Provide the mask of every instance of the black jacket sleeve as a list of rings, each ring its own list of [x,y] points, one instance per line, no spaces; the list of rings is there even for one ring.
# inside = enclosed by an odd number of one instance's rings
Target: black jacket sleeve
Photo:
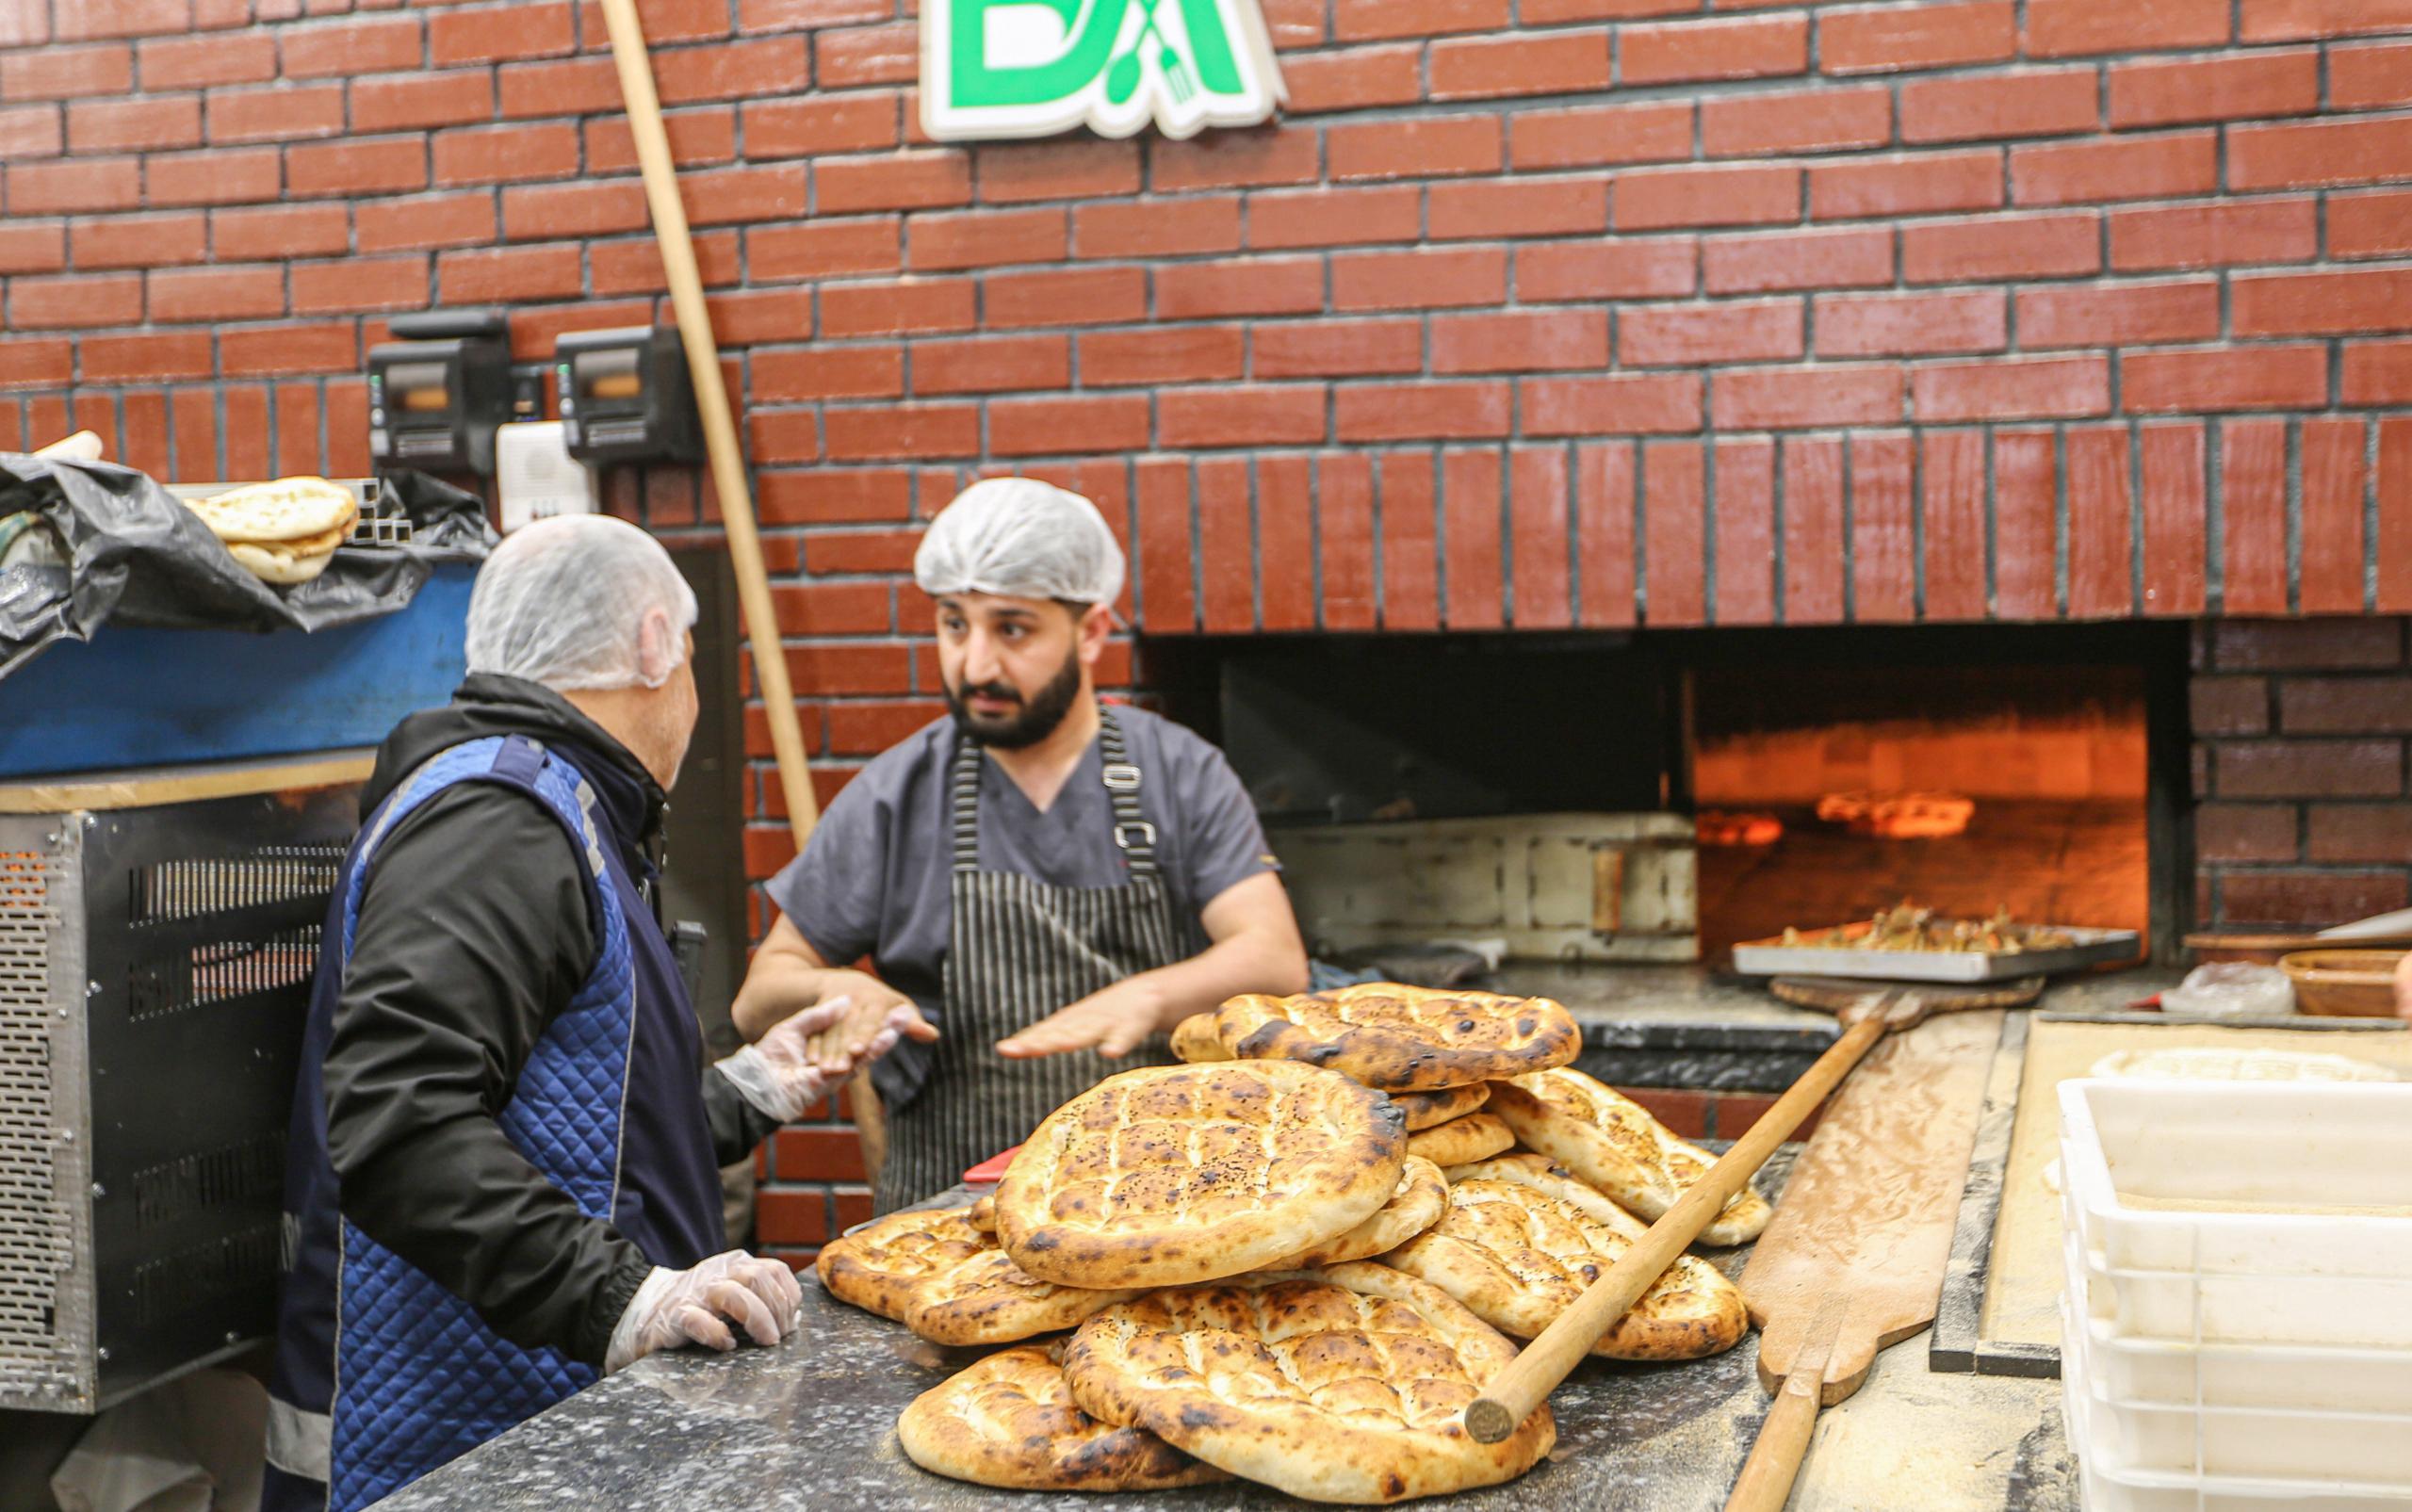
[[[325,1067],[329,1144],[345,1217],[472,1306],[496,1332],[524,1347],[550,1346],[599,1367],[619,1315],[650,1268],[642,1252],[607,1222],[587,1217],[509,1143],[496,1121],[551,1013],[568,1002],[590,970],[595,948],[579,859],[556,821],[523,793],[470,782],[440,793],[402,821],[383,844],[362,902]]]
[[[715,1067],[707,1067],[702,1076],[703,1101],[716,1164],[725,1167],[747,1158],[758,1146],[780,1126],[778,1120],[756,1109],[730,1080]]]

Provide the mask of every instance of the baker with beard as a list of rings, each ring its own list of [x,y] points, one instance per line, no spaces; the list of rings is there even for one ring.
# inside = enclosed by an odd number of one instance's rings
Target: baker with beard
[[[818,1042],[833,1065],[872,1048],[889,1027],[904,1032],[872,1073],[887,1119],[886,1153],[875,1177],[876,1207],[887,1211],[951,1187],[970,1166],[1020,1141],[1054,1108],[1137,1057],[1167,1060],[1163,1032],[1237,993],[1305,991],[1309,967],[1296,921],[1247,795],[1219,751],[1188,730],[1136,708],[1101,705],[1094,683],[1126,569],[1120,546],[1089,499],[1029,479],[977,482],[937,515],[916,553],[916,581],[935,601],[938,670],[950,712],[874,759],[836,797],[803,852],[768,888],[780,912],[733,1007],[738,1027],[751,1039],[802,1010],[844,996],[854,1008]],[[876,977],[852,967],[868,956]]]

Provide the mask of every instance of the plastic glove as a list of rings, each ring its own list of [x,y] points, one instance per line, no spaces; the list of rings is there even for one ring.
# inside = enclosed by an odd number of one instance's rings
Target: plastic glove
[[[774,1345],[794,1328],[802,1293],[792,1271],[786,1263],[734,1250],[713,1256],[683,1272],[656,1266],[637,1292],[616,1325],[606,1356],[605,1372],[610,1374],[656,1351],[699,1344],[723,1352],[736,1348],[738,1329],[758,1345]]]
[[[802,1010],[776,1024],[758,1042],[717,1063],[717,1067],[757,1110],[783,1123],[797,1120],[852,1068],[815,1061],[810,1049],[813,1038],[842,1020],[853,1001],[850,997],[839,995]]]

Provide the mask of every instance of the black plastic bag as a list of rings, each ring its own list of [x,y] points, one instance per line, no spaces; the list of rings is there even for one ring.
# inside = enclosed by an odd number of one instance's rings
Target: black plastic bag
[[[89,640],[104,622],[159,627],[312,631],[389,613],[410,603],[436,562],[482,561],[494,542],[480,498],[423,475],[400,471],[383,480],[387,496],[412,521],[412,544],[339,549],[318,578],[284,588],[264,583],[240,565],[196,515],[149,476],[123,466],[0,453],[0,539],[16,538],[15,565],[0,567],[0,676],[4,678],[56,639]],[[26,537],[46,536],[50,550]]]

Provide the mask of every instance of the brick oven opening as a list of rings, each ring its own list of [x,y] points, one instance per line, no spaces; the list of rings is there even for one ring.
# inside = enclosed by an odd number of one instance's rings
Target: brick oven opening
[[[1691,792],[1700,816],[1699,921],[1703,952],[1713,960],[1736,942],[1864,917],[1908,900],[1954,917],[1980,917],[2004,908],[2016,920],[2147,930],[2149,921],[2147,728],[2144,670],[2133,665],[1895,667],[1710,667],[1694,672],[1691,701]]]
[[[1221,742],[1266,821],[1277,851],[1289,831],[1541,815],[1638,815],[1658,846],[1697,846],[1697,960],[1720,967],[1734,942],[1862,918],[1907,900],[1962,917],[2006,909],[2018,920],[2138,930],[2157,959],[2172,960],[2192,908],[2187,636],[2178,625],[2096,624],[1678,629],[1624,634],[1338,635],[1142,640],[1140,678],[1176,716]],[[1902,795],[1938,796],[1909,828],[1953,831],[1901,837],[1853,813]],[[1721,843],[1754,818],[1781,831],[1755,843]],[[1654,947],[1613,959],[1676,960]]]

